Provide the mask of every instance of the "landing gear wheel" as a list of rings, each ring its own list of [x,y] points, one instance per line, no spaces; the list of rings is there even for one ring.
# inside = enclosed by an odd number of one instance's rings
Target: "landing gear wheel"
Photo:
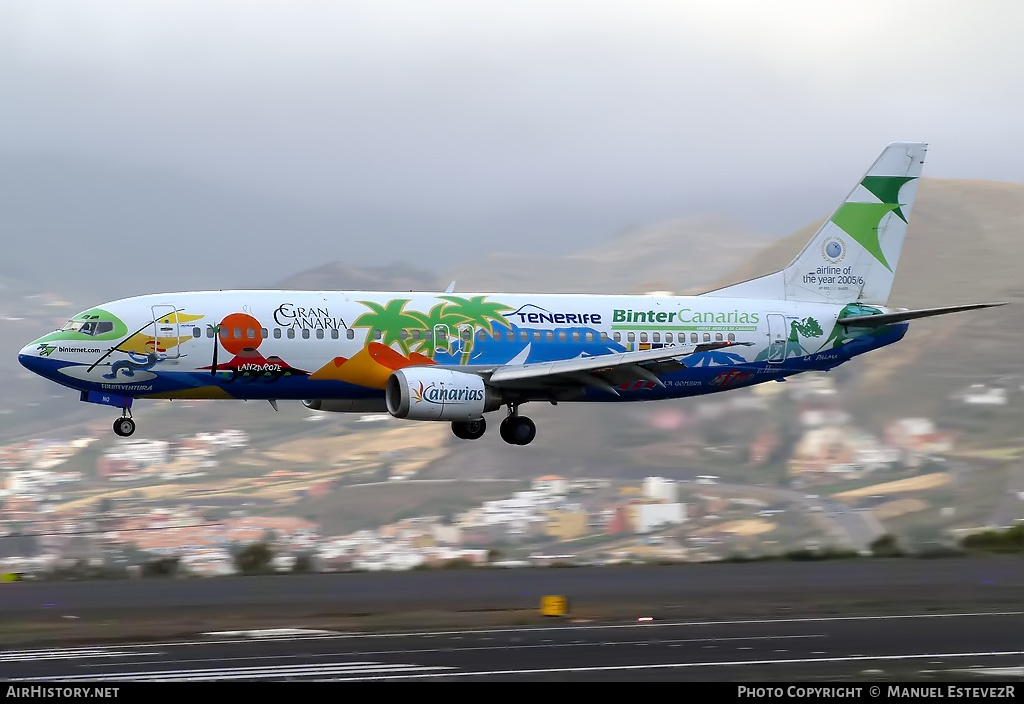
[[[476,440],[483,436],[486,430],[486,421],[482,418],[469,421],[452,421],[452,430],[456,437],[467,440]]]
[[[499,435],[507,444],[516,444],[516,443],[512,435],[512,427],[515,421],[514,417],[510,416],[503,420],[502,420],[499,426]]]
[[[533,441],[536,435],[536,427],[532,420],[525,416],[511,415],[501,422],[499,429],[499,433],[504,441],[510,444],[517,445],[526,445]]]
[[[136,429],[136,424],[131,418],[123,417],[116,420],[113,425],[114,433],[122,437],[127,437],[132,435]]]

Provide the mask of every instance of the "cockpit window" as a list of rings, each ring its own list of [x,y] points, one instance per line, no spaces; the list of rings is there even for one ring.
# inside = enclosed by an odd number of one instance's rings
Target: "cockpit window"
[[[64,331],[68,331],[77,332],[84,335],[94,336],[110,332],[114,329],[114,323],[107,321],[79,320],[70,320],[59,330]]]

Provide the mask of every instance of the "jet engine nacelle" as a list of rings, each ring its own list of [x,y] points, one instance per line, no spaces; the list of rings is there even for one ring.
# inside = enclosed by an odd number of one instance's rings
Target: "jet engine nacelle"
[[[330,412],[348,412],[365,413],[382,412],[387,409],[383,399],[377,398],[367,398],[365,399],[311,399],[303,400],[302,404],[307,408],[312,410]]]
[[[500,394],[485,384],[482,378],[474,374],[427,367],[413,367],[394,371],[387,380],[385,394],[388,412],[395,417],[416,420],[437,420],[452,421],[475,420],[481,418],[484,412],[495,410],[501,406]]]

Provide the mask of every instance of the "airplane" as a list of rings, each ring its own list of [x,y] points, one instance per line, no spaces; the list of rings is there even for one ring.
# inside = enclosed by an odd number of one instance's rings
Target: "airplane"
[[[59,329],[28,344],[19,353],[19,362],[31,371],[80,393],[81,401],[120,408],[113,432],[125,438],[136,431],[131,409],[135,399],[256,399],[270,401],[297,400],[314,411],[389,414],[407,420],[449,422],[456,438],[473,441],[485,435],[486,414],[506,408],[498,433],[507,444],[523,446],[535,440],[536,424],[518,410],[529,402],[619,402],[670,399],[727,391],[812,371],[830,370],[858,356],[901,340],[913,319],[1003,305],[1005,301],[909,310],[887,306],[927,148],[924,142],[891,143],[788,266],[773,273],[694,296],[644,295],[454,293],[454,283],[444,292],[233,290],[149,294],[117,300],[80,312]]]

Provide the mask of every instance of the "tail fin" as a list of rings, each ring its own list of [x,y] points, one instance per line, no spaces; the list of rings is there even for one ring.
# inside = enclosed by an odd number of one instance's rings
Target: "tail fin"
[[[926,143],[890,143],[856,186],[795,259],[782,271],[703,294],[708,296],[764,298],[813,302],[887,304],[926,152]]]

